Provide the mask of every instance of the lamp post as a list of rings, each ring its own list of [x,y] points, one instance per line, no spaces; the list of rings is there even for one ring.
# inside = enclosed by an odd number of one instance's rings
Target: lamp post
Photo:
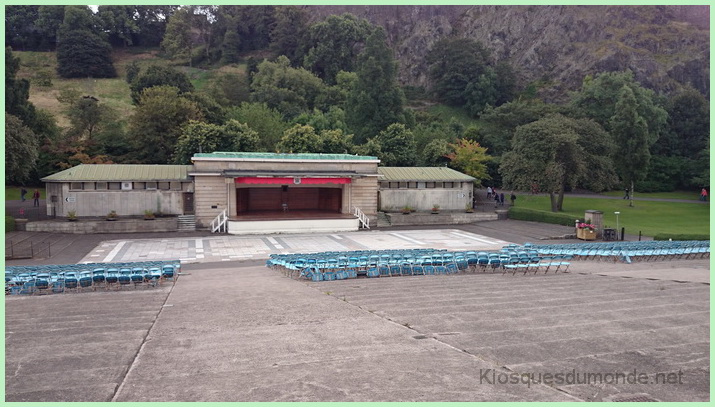
[[[616,226],[617,224],[616,231],[618,237],[620,233],[619,224],[619,216],[620,212],[618,211],[614,212],[614,213],[616,216]],[[619,239],[618,239],[616,240],[621,240]]]

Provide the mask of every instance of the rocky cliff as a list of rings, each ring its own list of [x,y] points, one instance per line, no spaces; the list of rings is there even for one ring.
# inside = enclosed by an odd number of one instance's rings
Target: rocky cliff
[[[520,86],[538,82],[542,97],[548,100],[558,100],[566,96],[566,91],[578,89],[585,75],[606,71],[632,70],[641,84],[658,91],[667,92],[688,84],[709,96],[709,6],[485,6],[306,6],[315,20],[331,14],[350,13],[384,27],[400,65],[400,81],[405,85],[429,87],[425,57],[435,42],[444,37],[453,35],[480,41],[488,47],[497,61],[506,60],[515,68]]]

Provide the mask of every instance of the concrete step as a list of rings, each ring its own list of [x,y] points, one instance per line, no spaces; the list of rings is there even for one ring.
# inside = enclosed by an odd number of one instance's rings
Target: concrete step
[[[384,213],[386,212],[378,212],[377,222],[377,226],[378,228],[383,227],[387,227],[392,226],[392,222],[391,224],[389,217]]]
[[[178,219],[178,231],[196,231],[196,217],[193,215],[179,215],[177,221]]]

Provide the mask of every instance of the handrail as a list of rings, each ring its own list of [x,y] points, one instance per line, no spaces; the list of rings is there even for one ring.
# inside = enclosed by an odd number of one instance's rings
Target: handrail
[[[211,223],[211,232],[214,233],[219,232],[223,232],[223,233],[227,232],[227,223],[228,219],[227,215],[227,211],[225,208]]]
[[[370,224],[369,226],[370,221],[369,217],[357,207],[354,207],[354,211],[353,213],[359,220],[362,228],[370,229]]]

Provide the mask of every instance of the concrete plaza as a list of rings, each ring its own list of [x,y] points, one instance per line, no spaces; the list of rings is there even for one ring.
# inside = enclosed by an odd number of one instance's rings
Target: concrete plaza
[[[537,225],[509,221],[478,228],[401,230],[332,235],[261,236],[246,240],[217,236],[199,236],[99,241],[84,253],[76,253],[77,262],[147,260],[158,253],[188,259],[177,282],[150,289],[25,297],[6,296],[6,401],[588,401],[640,400],[709,401],[709,259],[635,263],[573,262],[568,273],[528,274],[475,273],[315,282],[293,280],[262,265],[268,253],[371,248],[445,247],[452,250],[499,247],[505,242],[521,243],[538,239]],[[561,232],[544,228],[544,239]],[[630,383],[629,374],[643,380]]]

